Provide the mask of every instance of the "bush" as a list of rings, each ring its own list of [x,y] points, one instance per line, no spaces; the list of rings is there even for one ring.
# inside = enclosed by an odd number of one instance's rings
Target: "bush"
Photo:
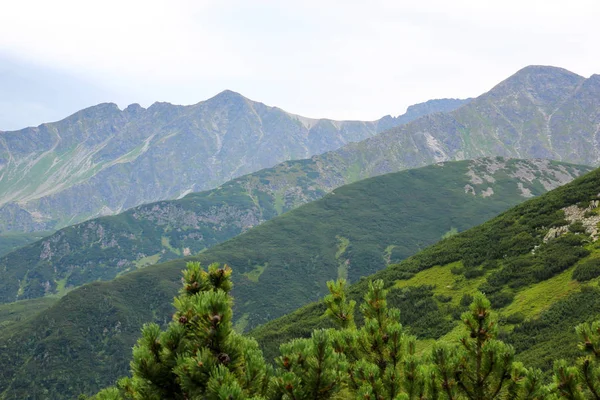
[[[573,272],[572,279],[582,282],[591,280],[600,276],[600,259],[596,258],[592,259],[586,260],[578,264]]]
[[[461,299],[460,304],[460,305],[464,307],[468,307],[473,301],[473,296],[468,294],[464,294]]]
[[[485,271],[481,269],[468,269],[464,271],[464,274],[465,278],[470,279],[476,278],[484,275]]]
[[[585,218],[589,218],[598,215],[598,212],[594,210],[589,210],[585,212],[584,215]]]
[[[465,268],[464,267],[460,267],[454,266],[456,267],[452,267],[450,270],[453,275],[461,275],[465,272]]]
[[[569,231],[573,233],[586,233],[586,230],[582,222],[580,221],[576,221],[569,225]]]
[[[512,293],[501,291],[500,292],[489,294],[488,298],[493,308],[497,309],[502,308],[512,303],[515,295]]]
[[[486,260],[482,265],[482,268],[485,270],[492,270],[498,268],[499,266],[498,260],[494,259],[488,259],[490,260]]]
[[[522,323],[525,319],[525,315],[521,312],[517,312],[510,315],[506,317],[505,321],[509,324],[513,324],[514,325]]]
[[[577,203],[578,208],[583,209],[585,209],[589,207],[590,206],[590,202],[588,201],[581,201]]]
[[[452,300],[452,296],[441,294],[439,294],[434,296],[436,300],[442,303],[447,303],[451,301]]]

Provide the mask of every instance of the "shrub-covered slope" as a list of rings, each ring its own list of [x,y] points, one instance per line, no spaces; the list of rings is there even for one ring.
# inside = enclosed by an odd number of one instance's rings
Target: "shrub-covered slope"
[[[345,276],[354,281],[411,255],[430,244],[483,221],[532,195],[542,194],[549,182],[559,183],[561,177],[574,176],[578,167],[544,161],[483,159],[474,161],[451,162],[377,177],[339,188],[322,199],[289,212],[224,243],[211,248],[197,256],[149,267],[120,277],[110,282],[89,284],[70,292],[40,315],[12,323],[0,332],[0,357],[7,361],[2,367],[0,390],[8,399],[30,396],[44,397],[44,389],[53,397],[68,397],[83,391],[91,393],[127,372],[130,350],[143,322],[154,321],[164,324],[171,313],[170,305],[179,285],[180,272],[187,260],[199,260],[205,264],[215,261],[226,262],[234,269],[236,329],[243,330],[277,317],[325,294],[327,280]],[[397,299],[407,306],[424,299],[418,310],[429,310],[436,305],[427,288],[418,288],[411,294]],[[442,334],[450,322],[436,326],[444,318],[441,313],[430,329]],[[416,322],[420,311],[413,311]],[[420,320],[425,330],[428,321]]]
[[[300,204],[322,197],[325,193],[318,174],[301,162],[291,162],[234,180],[214,190],[191,195],[179,200],[161,202],[138,207],[116,216],[104,217],[63,229],[48,237],[0,258],[0,302],[6,302],[49,295],[62,295],[67,290],[98,279],[106,280],[147,265],[195,254],[235,236]],[[342,204],[341,194],[349,190],[349,213],[365,213],[362,217],[368,220],[370,212],[381,216],[396,199],[407,204],[398,209],[397,219],[401,217],[414,224],[410,228],[423,232],[418,236],[387,243],[387,258],[400,259],[410,255],[421,246],[435,242],[444,233],[469,227],[522,200],[568,182],[590,168],[542,161],[497,161],[488,160],[475,163],[449,164],[442,168],[436,167],[366,182],[338,193],[337,200],[330,199],[313,207],[321,210],[324,204]],[[340,236],[335,243],[327,242],[322,245],[352,251],[358,237],[347,243],[349,236],[333,224],[333,237]],[[301,212],[302,217],[290,217],[303,227],[311,227],[313,223],[325,223]],[[371,256],[379,259],[368,272],[373,272],[383,266],[380,249]],[[253,265],[263,265],[264,256],[248,256]],[[349,266],[350,277],[360,276],[366,271]],[[378,227],[369,220],[363,224],[366,234]],[[382,209],[371,209],[371,202],[385,202]],[[479,204],[472,210],[466,207],[464,199]],[[316,297],[305,293],[304,298],[316,299],[320,293],[315,287]],[[386,193],[386,188],[375,182],[385,182],[393,193]],[[311,249],[310,254],[319,254],[319,250]],[[487,213],[479,215],[481,206]],[[327,191],[335,188],[324,184]],[[442,210],[449,206],[449,214]],[[297,262],[306,262],[301,256]],[[293,249],[294,243],[285,245]],[[411,187],[415,194],[404,187]],[[450,189],[451,195],[443,194]]]
[[[572,327],[581,322],[597,320],[600,315],[600,245],[598,241],[600,217],[600,170],[596,170],[571,183],[516,207],[479,226],[444,240],[351,286],[351,297],[357,299],[361,297],[371,279],[383,279],[390,290],[388,301],[402,310],[401,322],[422,340],[421,345],[426,347],[439,338],[451,338],[456,335],[457,319],[471,299],[470,295],[477,290],[485,292],[501,316],[503,338],[515,346],[519,358],[534,366],[549,369],[558,357],[574,358],[576,351],[576,335]],[[285,316],[258,327],[251,333],[262,344],[269,355],[275,354],[279,344],[293,337],[305,337],[316,327],[327,326],[327,320],[322,316],[325,309],[323,303],[313,303]]]

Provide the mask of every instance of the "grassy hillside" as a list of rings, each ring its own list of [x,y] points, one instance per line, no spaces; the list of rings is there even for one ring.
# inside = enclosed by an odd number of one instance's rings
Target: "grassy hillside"
[[[326,172],[314,169],[314,164],[299,161],[287,163],[234,180],[214,190],[191,194],[182,199],[144,205],[115,216],[99,218],[63,229],[48,237],[0,258],[0,303],[49,295],[62,295],[68,290],[94,280],[107,280],[148,265],[197,254],[300,205],[320,198],[344,182],[328,181]],[[367,271],[347,269],[353,278],[365,272],[373,272],[382,267],[382,251],[388,260],[404,258],[423,246],[437,241],[441,235],[470,227],[527,198],[566,183],[591,168],[539,161],[507,162],[486,161],[488,166],[466,163],[440,168],[434,167],[388,179],[395,183],[389,184],[394,196],[406,203],[397,215],[414,224],[409,227],[421,232],[415,239],[411,235],[386,244],[386,249],[369,249],[367,253],[380,260]],[[334,233],[331,240],[322,244],[334,253],[344,248],[350,255],[359,236],[346,243],[351,226]],[[383,186],[367,188],[361,184],[353,189],[351,195],[379,197],[386,204],[372,213],[395,211],[387,208],[392,199]],[[348,204],[350,211],[370,209],[371,197],[358,206]],[[305,299],[318,299],[321,283],[312,289],[315,294],[303,293]],[[249,256],[254,265],[263,266],[264,257]],[[255,272],[249,272],[250,284],[263,267],[255,267]],[[465,208],[464,198],[483,207]],[[367,235],[374,229],[381,229],[369,222],[365,224]],[[309,227],[315,218],[310,216],[302,224]],[[412,187],[415,192],[406,191],[403,187]],[[459,199],[458,205],[451,203],[451,199]],[[311,249],[311,253],[321,254],[319,250]],[[448,205],[449,213],[442,211]],[[484,208],[488,213],[479,215]],[[295,247],[292,242],[285,247]]]
[[[245,330],[291,311],[326,294],[326,280],[347,276],[352,281],[360,281],[361,276],[371,274],[412,254],[446,236],[452,238],[459,232],[484,221],[533,195],[544,193],[544,185],[554,172],[564,174],[578,167],[539,161],[483,159],[475,161],[452,162],[377,177],[339,188],[322,199],[289,212],[224,243],[213,247],[195,257],[169,262],[130,273],[110,282],[89,284],[70,292],[37,317],[13,324],[0,332],[0,357],[6,360],[0,378],[0,392],[8,399],[35,396],[69,397],[83,391],[91,393],[127,372],[130,350],[143,322],[154,321],[164,324],[171,314],[170,304],[179,286],[180,272],[187,260],[198,260],[206,264],[213,261],[226,262],[234,268],[236,329]],[[451,321],[446,321],[443,313],[432,314],[438,307],[431,288],[418,287],[392,299],[410,310],[416,302],[420,306],[411,314],[415,324],[432,335],[440,335],[451,329]]]
[[[372,279],[383,279],[391,290],[388,302],[402,310],[401,321],[419,338],[421,349],[429,347],[436,339],[456,337],[459,316],[469,302],[471,294],[477,290],[485,292],[501,315],[502,329],[501,337],[515,346],[519,358],[527,363],[547,370],[558,357],[574,358],[576,351],[576,339],[573,327],[580,322],[596,320],[600,317],[600,243],[598,239],[600,216],[600,169],[569,184],[514,208],[479,226],[444,240],[351,286],[351,297],[358,299],[365,293],[367,282]],[[255,329],[251,334],[258,339],[270,356],[275,354],[279,344],[293,337],[305,337],[316,327],[327,326],[327,320],[323,316],[324,304],[316,302]]]

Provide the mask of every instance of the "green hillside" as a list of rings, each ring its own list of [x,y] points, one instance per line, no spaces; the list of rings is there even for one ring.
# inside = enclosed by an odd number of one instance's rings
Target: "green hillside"
[[[0,258],[0,303],[51,295],[62,295],[70,289],[98,279],[107,280],[148,265],[197,254],[300,205],[320,198],[343,183],[327,181],[310,163],[301,161],[285,163],[229,182],[214,190],[191,194],[179,200],[159,202],[137,207],[119,215],[99,218],[63,229],[50,236]],[[393,227],[392,232],[405,225],[407,230],[421,231],[417,237],[411,235],[386,244],[386,250],[370,248],[362,257],[373,257],[379,260],[366,271],[350,267],[347,272],[354,278],[366,272],[372,273],[384,266],[382,258],[399,260],[436,241],[444,234],[466,229],[531,196],[543,193],[573,179],[591,168],[540,160],[499,162],[490,160],[479,163],[448,164],[443,168],[435,167],[372,181],[336,193],[341,205],[346,190],[354,203],[343,206],[366,213],[363,236],[382,228],[370,221],[370,213],[397,212],[396,218],[402,218],[402,225]],[[334,228],[329,240],[319,245],[332,252],[325,262],[334,264],[344,270],[334,253],[348,245],[344,259],[352,258],[353,246],[362,236],[350,237],[353,226]],[[247,255],[255,269],[249,272],[250,285],[267,261],[263,255]],[[305,301],[317,299],[322,293],[323,281],[300,295]],[[293,225],[311,228],[315,217],[302,214],[294,218]],[[392,195],[406,203],[397,209],[390,209],[388,204],[393,202]],[[371,209],[371,198],[380,198],[384,204],[378,209]],[[309,254],[322,254],[323,250],[311,248]],[[293,238],[291,243],[285,243],[286,249],[295,247]],[[385,182],[390,191],[374,182]],[[295,258],[306,265],[312,263],[301,258]],[[466,207],[471,202],[479,204],[471,208]],[[414,194],[404,187],[413,187]],[[331,204],[330,199],[320,204]],[[460,199],[456,205],[451,199]],[[367,189],[365,185],[376,185]]]
[[[581,322],[596,320],[600,317],[600,249],[599,234],[600,212],[600,169],[573,182],[514,208],[479,226],[444,240],[351,286],[351,298],[360,299],[371,279],[383,279],[390,290],[388,302],[402,311],[401,320],[420,340],[420,349],[429,348],[435,340],[456,338],[460,315],[469,303],[473,293],[479,290],[486,294],[500,314],[501,338],[515,346],[519,359],[530,365],[548,370],[557,358],[573,358],[577,354],[576,337],[573,327]],[[323,315],[325,307],[321,302],[308,305],[292,313],[256,328],[251,334],[262,344],[268,356],[276,354],[279,344],[295,337],[306,337],[316,327],[329,326]]]
[[[263,224],[233,239],[209,249],[195,257],[173,261],[132,272],[110,282],[89,284],[71,291],[40,315],[12,324],[0,332],[0,357],[6,361],[0,374],[0,392],[8,399],[30,397],[68,397],[81,392],[90,393],[108,384],[127,371],[130,352],[143,322],[154,321],[164,325],[172,311],[170,304],[179,286],[180,272],[187,260],[198,260],[205,264],[215,261],[226,262],[234,269],[236,330],[245,330],[289,312],[310,301],[320,299],[327,291],[325,281],[339,277],[348,277],[352,282],[396,262],[445,237],[455,238],[457,233],[486,220],[533,195],[543,194],[550,177],[576,175],[579,167],[536,160],[481,159],[474,161],[451,162],[377,177],[339,188],[322,199],[298,208]],[[438,306],[430,289],[418,288],[403,300],[407,306],[423,299],[422,313]],[[451,321],[444,322],[444,314],[439,312],[436,320],[444,323],[431,329],[440,335],[451,328]],[[424,327],[430,321],[420,320]]]

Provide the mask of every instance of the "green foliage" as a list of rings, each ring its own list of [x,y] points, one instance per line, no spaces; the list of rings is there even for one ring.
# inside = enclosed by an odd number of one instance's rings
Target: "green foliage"
[[[255,341],[239,335],[232,330],[231,289],[231,269],[227,266],[221,267],[217,264],[211,264],[206,273],[198,263],[189,263],[184,275],[184,285],[174,303],[176,310],[172,321],[164,332],[157,324],[145,324],[142,330],[142,336],[134,347],[131,365],[131,377],[119,380],[117,388],[106,389],[97,394],[97,399],[175,399],[202,398],[217,399],[221,398],[242,399],[250,398],[264,391],[269,378],[267,367]]]
[[[501,393],[502,388],[508,381],[514,355],[514,349],[496,340],[498,326],[496,318],[492,315],[489,302],[483,294],[479,293],[474,296],[473,302],[470,306],[470,310],[462,315],[463,322],[467,330],[467,334],[460,339],[463,350],[463,356],[459,356],[456,377],[458,389],[466,394],[468,398],[481,400],[498,398]]]
[[[463,231],[524,200],[517,188],[516,180],[499,170],[495,172],[494,195],[486,198],[465,193],[464,185],[470,181],[466,174],[473,161],[461,161],[385,175],[337,188],[333,194],[294,210],[301,203],[323,197],[324,191],[303,189],[298,197],[285,198],[280,212],[292,211],[221,246],[215,246],[243,232],[248,226],[269,220],[279,215],[274,206],[279,194],[274,188],[283,185],[297,186],[301,178],[313,171],[310,167],[292,162],[231,181],[214,190],[191,194],[179,200],[165,201],[137,207],[119,215],[99,218],[61,230],[48,238],[0,258],[0,267],[10,265],[5,271],[0,268],[0,301],[37,297],[59,292],[59,281],[67,288],[75,288],[87,282],[110,279],[134,270],[150,260],[166,261],[179,257],[186,248],[206,265],[218,260],[226,262],[236,270],[232,280],[238,283],[236,297],[245,299],[235,304],[239,315],[248,315],[248,329],[295,309],[316,297],[314,293],[325,293],[327,280],[336,278],[346,271],[348,281],[353,282],[410,256],[425,246],[435,243],[448,229]],[[271,302],[268,312],[262,312],[263,302],[273,298],[274,291],[286,301]],[[344,237],[343,253],[337,255],[338,237]],[[308,188],[323,187],[318,181],[308,180]],[[285,297],[279,283],[281,274],[285,274]],[[301,278],[307,275],[316,277],[314,284]],[[507,168],[518,160],[506,160]],[[270,181],[270,185],[261,184],[260,179]]]
[[[329,399],[341,391],[347,378],[347,365],[345,356],[334,349],[333,342],[333,336],[330,332],[323,330],[316,330],[312,334],[310,339],[296,339],[281,346],[281,356],[276,359],[276,363],[279,368],[271,382],[272,398],[307,400],[309,399],[320,400]]]
[[[575,233],[581,233],[585,234],[586,233],[586,229],[582,222],[581,221],[577,221],[570,224],[568,228],[570,232]]]
[[[578,355],[577,346],[578,337],[572,327],[584,321],[592,321],[600,318],[600,288],[596,287],[583,287],[567,297],[558,300],[536,318],[527,319],[515,326],[513,331],[505,335],[505,340],[515,348],[518,360],[535,367],[548,371],[552,369],[554,361],[563,358],[572,362]]]
[[[578,263],[578,264],[573,272],[572,278],[579,281],[588,281],[596,278],[600,276],[600,258],[591,258]]]
[[[343,328],[347,328],[354,327],[354,311],[356,304],[355,300],[347,301],[346,290],[347,283],[345,279],[339,279],[336,281],[329,281],[327,284],[330,294],[326,296],[323,301],[327,308],[326,314],[333,319],[337,325]]]
[[[564,360],[557,361],[554,366],[554,381],[551,389],[558,397],[572,400],[587,399],[600,399],[600,321],[597,322],[581,324],[576,327],[576,332],[580,341],[578,346],[586,355],[580,358],[575,366],[571,366]]]
[[[250,231],[225,245],[216,246],[193,258],[207,264],[221,259],[237,269],[232,278],[235,283],[235,315],[248,321],[249,328],[292,309],[306,299],[317,299],[325,294],[325,279],[337,277],[339,264],[336,258],[340,236],[348,239],[349,244],[339,258],[349,260],[349,281],[356,280],[348,289],[348,300],[359,301],[367,291],[369,279],[361,280],[354,276],[365,266],[364,274],[379,261],[383,269],[372,278],[384,280],[389,306],[400,309],[400,322],[407,333],[429,345],[454,330],[462,309],[459,304],[463,288],[450,303],[439,302],[435,296],[440,293],[453,293],[454,279],[459,286],[469,282],[476,284],[511,266],[531,280],[533,267],[542,262],[531,263],[541,249],[522,249],[525,253],[504,257],[510,250],[510,237],[523,231],[528,232],[540,245],[552,222],[564,219],[561,209],[583,199],[594,199],[600,189],[597,171],[546,195],[529,201],[478,227],[443,240],[398,264],[391,263],[386,269],[388,255],[394,261],[402,246],[390,249],[388,239],[397,234],[406,216],[413,216],[400,199],[407,194],[405,187],[394,186],[394,175],[385,176],[380,187],[376,179],[338,190],[320,201],[320,211],[307,206],[292,212]],[[0,356],[7,361],[1,372],[0,391],[5,397],[22,398],[25,392],[40,398],[71,397],[81,392],[91,393],[128,371],[127,349],[134,345],[141,325],[152,321],[164,328],[168,322],[163,316],[174,312],[169,304],[179,285],[179,273],[186,261],[173,261],[125,275],[109,283],[95,283],[73,290],[37,318],[17,322],[0,333]],[[332,328],[333,324],[321,315],[325,312],[324,304],[314,303],[252,332],[270,361],[278,354],[280,345],[294,338],[309,338],[314,329]],[[544,326],[542,336],[533,331],[528,347],[515,346],[519,360],[534,360],[528,364],[548,368],[547,360],[571,356],[557,337],[558,332]],[[440,288],[434,276],[416,286],[398,287],[399,280],[405,281],[435,266],[464,265],[466,269],[485,270],[484,276],[467,281],[462,275],[454,275]],[[514,293],[516,303],[520,292],[536,287],[535,281],[525,286],[514,285],[519,280],[511,278],[497,288],[488,284],[484,291],[490,297],[499,292]],[[563,244],[567,250],[595,249],[583,241],[585,235],[567,235]],[[586,296],[575,314],[593,318],[594,300]],[[257,265],[266,266],[256,284],[242,274],[255,270]],[[362,204],[365,213],[348,214],[347,204]],[[547,303],[535,306],[540,313],[559,300],[546,295]],[[409,175],[425,179],[424,171],[411,171]],[[584,321],[579,317],[568,319],[571,327]],[[430,202],[430,197],[417,197],[414,204]],[[45,282],[46,277],[32,274],[32,281]],[[421,230],[415,228],[408,236],[416,237]],[[361,313],[356,316],[356,325],[362,326]],[[352,198],[364,199],[364,203],[350,203]],[[386,211],[379,218],[374,208]],[[45,358],[35,357],[41,352],[49,355]],[[440,214],[449,214],[445,205]],[[571,236],[580,241],[572,245]]]
[[[585,235],[569,233],[544,243],[544,238],[550,227],[567,225],[562,209],[578,202],[595,199],[600,189],[600,170],[589,174],[551,192],[522,204],[475,228],[441,241],[396,265],[392,265],[372,276],[373,279],[383,279],[387,285],[392,286],[399,280],[407,280],[412,275],[436,266],[449,266],[456,281],[469,270],[484,271],[485,282],[479,287],[497,307],[508,307],[513,303],[520,292],[556,276],[584,260],[590,253],[589,238]],[[323,322],[317,318],[323,307],[315,304],[301,309],[283,318],[264,325],[252,332],[264,349],[266,354],[272,355],[275,344],[288,340],[292,334],[308,334],[313,327],[323,326]],[[450,331],[454,326],[451,320],[459,312],[454,308],[437,309],[412,305],[405,308],[398,303],[391,303],[402,310],[403,324],[421,339],[429,338],[436,339]],[[350,298],[356,300],[367,290],[366,282],[359,281],[348,288]],[[541,337],[532,332],[529,347],[534,343],[550,343],[559,339],[548,331],[548,335]],[[574,315],[588,315],[596,310],[591,304],[595,304],[588,296],[583,300],[590,308]],[[544,360],[553,356],[546,354],[533,362],[537,367],[551,368]],[[428,317],[422,319],[406,319],[416,308]],[[467,295],[461,302],[462,292],[453,304],[466,306],[471,300]],[[541,311],[561,299],[548,294],[549,302]],[[566,354],[566,348],[561,345],[555,347],[555,354]],[[571,327],[582,321],[579,317],[568,319]],[[390,298],[395,300],[401,298],[393,293],[398,291],[391,287]],[[526,351],[526,347],[519,347],[517,354]],[[429,319],[424,330],[421,321]],[[422,299],[412,299],[413,303],[419,303]],[[436,277],[432,276],[430,282],[435,283]],[[561,325],[563,333],[567,327]],[[453,285],[444,281],[443,285]]]
[[[455,342],[439,341],[428,352],[417,354],[415,336],[407,335],[399,321],[399,310],[387,306],[387,291],[382,280],[370,281],[360,309],[364,323],[360,328],[352,322],[355,305],[345,294],[345,281],[329,282],[330,294],[327,298],[328,309],[326,315],[340,328],[314,330],[309,338],[292,340],[282,345],[274,367],[267,366],[255,341],[236,334],[231,328],[230,269],[211,265],[206,273],[198,264],[190,263],[184,274],[184,285],[175,303],[177,310],[168,328],[162,331],[155,323],[144,326],[141,337],[133,350],[132,377],[119,379],[116,387],[104,389],[92,398],[99,400],[151,399],[276,399],[321,400],[354,398],[378,400],[433,400],[437,399],[474,400],[597,399],[600,388],[600,322],[581,324],[576,328],[580,350],[586,353],[574,366],[563,360],[555,361],[552,381],[547,386],[541,370],[525,367],[523,363],[514,361],[514,348],[497,339],[498,321],[487,298],[481,293],[476,293],[468,310],[461,316],[464,334]]]

